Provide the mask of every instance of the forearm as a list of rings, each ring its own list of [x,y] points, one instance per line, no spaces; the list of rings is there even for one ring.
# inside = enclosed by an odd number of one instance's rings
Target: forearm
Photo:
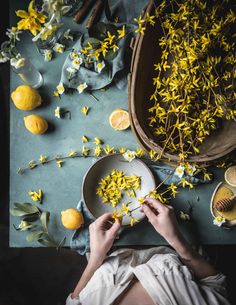
[[[100,261],[89,260],[88,264],[85,269],[79,281],[72,294],[72,298],[74,298],[78,297],[83,288],[85,287],[95,272],[100,266],[103,263]]]
[[[171,245],[176,251],[180,257],[183,263],[192,270],[195,276],[199,279],[207,277],[213,275],[217,274],[217,272],[214,267],[205,260],[200,254],[196,252],[184,238],[183,236],[180,236],[174,240],[171,244]]]

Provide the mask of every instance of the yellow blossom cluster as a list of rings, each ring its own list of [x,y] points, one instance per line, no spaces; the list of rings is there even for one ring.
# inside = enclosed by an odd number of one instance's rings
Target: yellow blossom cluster
[[[126,34],[126,32],[125,25],[123,25],[121,29],[115,30],[111,32],[107,30],[106,36],[103,40],[99,40],[94,38],[88,38],[88,40],[84,42],[83,46],[80,50],[80,51],[83,55],[84,61],[88,63],[93,63],[91,62],[97,61],[99,65],[100,63],[101,67],[97,66],[98,71],[104,68],[105,64],[101,65],[103,62],[101,62],[101,60],[106,58],[107,55],[111,55],[112,53],[116,53],[119,49],[118,44],[119,40],[123,38]]]
[[[16,15],[22,19],[17,23],[17,29],[20,30],[28,30],[35,36],[42,28],[42,24],[44,24],[47,18],[47,16],[39,12],[35,9],[35,0],[31,1],[28,7],[28,11],[22,10],[18,10],[16,11]]]
[[[106,203],[110,204],[114,207],[116,207],[120,202],[123,196],[124,192],[130,197],[134,197],[134,191],[140,189],[141,185],[141,180],[139,176],[131,175],[133,176],[127,176],[123,171],[115,169],[113,169],[110,174],[104,178],[103,177],[99,183],[99,187],[97,188],[96,193],[101,199],[102,197],[102,203]]]
[[[143,34],[146,28],[146,24],[150,24],[151,26],[155,26],[155,21],[156,15],[149,15],[147,12],[146,16],[139,16],[139,18],[133,18],[137,25],[134,30],[127,30],[125,25],[117,29],[113,28],[109,31],[107,30],[105,38],[101,40],[93,38],[89,38],[84,42],[83,47],[80,51],[84,56],[87,62],[102,61],[100,60],[106,59],[109,55],[109,59],[113,59],[119,49],[118,45],[119,41],[132,31]]]
[[[219,128],[222,119],[232,120],[236,121],[235,99],[236,95],[233,84],[236,76],[235,69],[235,37],[233,26],[236,20],[235,13],[228,7],[231,1],[224,1],[224,9],[220,0],[215,1],[211,6],[206,0],[183,0],[179,1],[172,0],[163,2],[156,10],[158,29],[163,31],[159,41],[159,46],[161,50],[161,57],[154,66],[156,74],[153,78],[154,91],[151,95],[149,101],[153,105],[148,109],[149,117],[149,125],[162,149],[159,155],[154,156],[152,151],[150,157],[160,159],[164,151],[179,155],[180,161],[184,161],[189,155],[200,153],[199,147],[214,129]]]

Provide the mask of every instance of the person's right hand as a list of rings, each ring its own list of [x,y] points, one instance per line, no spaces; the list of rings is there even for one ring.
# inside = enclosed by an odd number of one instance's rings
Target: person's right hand
[[[173,207],[169,205],[160,203],[158,200],[151,198],[146,198],[143,206],[142,209],[149,221],[153,226],[159,234],[163,236],[169,244],[173,244],[175,241],[181,237],[181,233],[178,227],[178,224],[175,215]]]

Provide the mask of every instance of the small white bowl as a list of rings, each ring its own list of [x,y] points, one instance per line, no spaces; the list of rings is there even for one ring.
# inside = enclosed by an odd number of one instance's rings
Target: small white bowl
[[[101,198],[96,194],[96,190],[99,186],[100,179],[105,177],[114,169],[121,170],[127,175],[135,175],[141,177],[141,190],[135,190],[136,198],[129,197],[125,193],[123,199],[122,197],[122,202],[131,202],[129,206],[131,210],[135,209],[135,208],[140,206],[136,199],[143,197],[156,187],[155,179],[151,171],[147,165],[141,160],[137,158],[134,159],[130,162],[126,161],[122,155],[123,154],[112,154],[103,157],[97,160],[89,169],[85,175],[83,181],[82,189],[83,199],[86,206],[93,217],[97,218],[105,213],[109,212],[113,212],[115,208],[108,204],[103,204]],[[145,216],[145,214],[141,212],[138,207],[131,215],[141,221]],[[122,217],[122,225],[125,226],[129,225],[131,219],[127,216]],[[117,206],[117,211],[119,208],[120,202]]]

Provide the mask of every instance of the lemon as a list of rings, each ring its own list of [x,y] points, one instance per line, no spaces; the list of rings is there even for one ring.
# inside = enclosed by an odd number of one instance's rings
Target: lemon
[[[28,111],[28,110],[32,110],[41,105],[42,100],[40,95],[37,90],[33,88],[30,86],[24,85],[20,85],[22,86],[18,86],[11,94],[11,97],[14,104],[18,109]]]
[[[224,178],[225,176],[225,181],[230,185],[236,187],[236,165],[230,167],[225,171]]]
[[[42,134],[47,131],[48,125],[48,124],[46,120],[42,117],[38,115],[33,114],[25,117],[24,116],[24,121],[26,129],[30,131],[31,133],[36,134]]]
[[[118,108],[111,113],[109,117],[109,122],[111,127],[116,130],[123,130],[127,129],[130,125],[130,122],[129,115],[128,111]]]
[[[79,229],[84,222],[84,219],[82,213],[76,209],[72,208],[66,210],[61,212],[61,221],[63,225],[66,229],[73,230]]]

